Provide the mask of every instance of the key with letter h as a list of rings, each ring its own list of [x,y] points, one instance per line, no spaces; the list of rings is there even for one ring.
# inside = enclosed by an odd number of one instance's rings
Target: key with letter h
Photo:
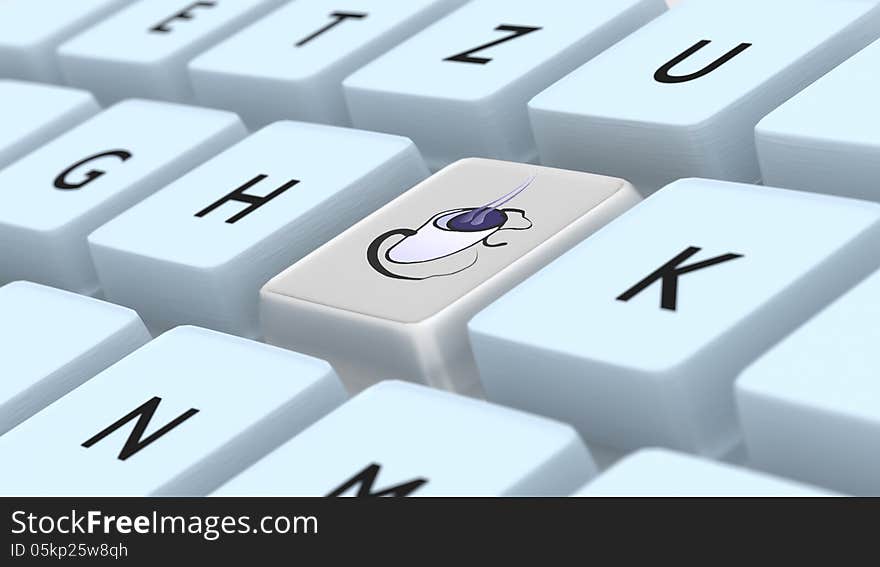
[[[209,492],[340,404],[346,397],[340,381],[326,362],[244,339],[192,327],[179,327],[169,332],[114,365],[0,438],[0,454],[17,466],[0,469],[0,495],[202,495]]]
[[[644,192],[651,192],[676,179],[695,176],[753,183],[760,177],[755,147],[754,127],[767,113],[880,35],[880,8],[875,2],[806,0],[720,0],[685,2],[618,43],[536,97],[528,104],[542,164],[626,177]]]
[[[305,123],[279,122],[267,127],[184,176],[94,232],[89,240],[99,279],[108,299],[137,309],[149,325],[161,329],[181,324],[194,324],[249,337],[258,337],[258,290],[277,273],[425,177],[428,172],[415,146],[406,138]]]
[[[586,439],[625,449],[659,445],[718,457],[739,441],[732,387],[737,373],[762,352],[880,264],[880,204],[718,181],[691,179],[668,185],[478,314],[469,325],[472,347],[487,396],[492,401],[542,414],[574,424]]]
[[[223,486],[215,495],[272,495],[394,497],[419,496],[532,496],[568,494],[594,475],[596,469],[589,452],[572,428],[566,425],[480,401],[409,383],[388,381],[369,388]]]

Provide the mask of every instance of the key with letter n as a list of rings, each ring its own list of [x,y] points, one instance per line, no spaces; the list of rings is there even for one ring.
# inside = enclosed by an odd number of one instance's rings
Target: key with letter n
[[[268,495],[358,497],[567,495],[596,473],[591,454],[572,428],[567,425],[450,393],[406,382],[386,381],[369,388],[220,488],[215,495]]]
[[[624,449],[661,446],[714,456],[722,455],[741,440],[734,409],[733,384],[738,372],[762,352],[880,264],[880,204],[713,180],[687,179],[666,186],[478,314],[469,323],[471,342],[482,382],[490,400],[573,423],[587,440]]]
[[[138,350],[0,438],[0,454],[17,465],[0,469],[0,495],[202,495],[212,490],[340,404],[346,395],[332,368],[323,361],[247,340],[193,327],[178,327]]]

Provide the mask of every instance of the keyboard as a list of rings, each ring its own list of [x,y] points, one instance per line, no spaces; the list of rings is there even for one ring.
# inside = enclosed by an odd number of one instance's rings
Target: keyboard
[[[513,2],[502,0],[321,1],[245,0],[14,0],[0,3],[0,454],[0,496],[485,496],[880,495],[880,333],[874,324],[880,315],[880,125],[874,111],[880,91],[880,2],[865,0],[635,0]]]

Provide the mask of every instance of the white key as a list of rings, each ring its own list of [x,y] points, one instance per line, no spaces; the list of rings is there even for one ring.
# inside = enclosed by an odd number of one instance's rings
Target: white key
[[[587,440],[624,449],[663,446],[714,456],[725,454],[740,438],[735,416],[733,385],[736,376],[751,360],[880,264],[880,205],[849,199],[717,181],[690,179],[667,186],[476,316],[470,323],[471,341],[488,399],[574,424]]]
[[[134,204],[243,137],[246,133],[239,119],[231,113],[158,102],[131,100],[114,106],[42,147],[0,172],[0,187],[7,187],[0,212],[0,281],[30,280],[87,294],[94,294],[99,286],[87,244],[87,235]]]
[[[508,0],[473,0],[451,15],[423,31],[345,80],[344,87],[353,123],[361,128],[397,133],[411,137],[425,155],[430,167],[438,169],[458,159],[477,156],[520,161],[536,161],[537,152],[529,124],[526,102],[537,93],[665,10],[662,0],[604,0],[600,2],[573,2],[569,0],[545,0],[541,2],[512,2]]]
[[[401,137],[305,123],[279,122],[263,129],[142,202],[94,232],[88,239],[101,285],[108,299],[137,309],[151,327],[161,329],[180,324],[194,324],[251,337],[258,337],[258,291],[271,277],[425,177],[427,170],[413,143]]]
[[[130,0],[86,0],[68,1],[48,0],[10,0],[0,4],[0,76],[44,82],[62,82],[62,77],[54,51],[60,44],[74,35],[127,4]]]
[[[267,341],[329,360],[352,391],[382,379],[414,380],[471,394],[478,392],[478,381],[464,326],[476,312],[639,200],[634,188],[623,180],[507,162],[471,158],[449,166],[269,282],[262,292],[262,325]]]
[[[0,436],[151,339],[135,311],[94,299],[27,282],[16,282],[0,287]],[[12,462],[5,455],[4,462]]]
[[[4,167],[99,111],[99,107],[90,93],[81,90],[8,80],[0,80],[0,101],[4,102],[0,108],[0,168]]]
[[[566,425],[476,400],[409,383],[388,381],[368,389],[224,485],[215,495],[380,496],[498,496],[565,495],[595,474],[595,466],[588,450],[572,428]]]
[[[879,40],[823,77],[764,118],[757,126],[756,133],[758,155],[764,182],[772,185],[880,201],[880,189],[876,186],[880,175],[880,120],[876,116],[876,106],[880,96],[880,78],[875,71],[880,65],[880,42]]]
[[[876,323],[880,314],[877,299],[880,288],[880,273],[875,273],[777,345],[743,372],[736,384],[739,413],[750,461],[759,468],[849,493],[864,495],[880,495],[880,387],[876,380],[880,357],[877,346],[880,335]]]
[[[344,390],[330,367],[325,362],[244,339],[192,327],[177,327],[129,356],[0,438],[0,455],[17,466],[0,469],[0,495],[205,495],[339,405],[345,398]]]
[[[771,110],[880,35],[880,9],[876,2],[808,0],[720,0],[686,2],[649,24],[534,98],[529,106],[542,163],[626,177],[645,193],[680,178],[693,176],[750,182],[758,181],[760,175],[755,149],[754,126]]]
[[[581,489],[573,496],[659,497],[706,496],[715,497],[830,496],[831,494],[809,486],[738,467],[661,449],[643,449],[624,458]]]
[[[186,68],[189,61],[236,30],[247,25],[281,4],[285,0],[151,0],[138,2],[112,16],[63,44],[58,50],[61,68],[68,83],[93,91],[102,102],[109,103],[132,97],[154,98],[176,102],[192,101],[192,90]]]
[[[388,2],[384,0],[349,0],[338,6],[329,5],[325,0],[298,0],[285,6],[198,57],[188,66],[196,99],[200,104],[233,110],[239,113],[251,127],[261,127],[276,120],[289,119],[345,125],[350,123],[342,88],[342,80],[364,65],[436,19],[462,4],[466,0],[408,0],[404,2]]]

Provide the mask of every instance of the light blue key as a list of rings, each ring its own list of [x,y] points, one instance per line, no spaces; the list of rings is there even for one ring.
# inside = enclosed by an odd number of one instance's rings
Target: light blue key
[[[644,192],[649,192],[679,178],[695,176],[756,183],[760,175],[755,149],[754,128],[763,116],[880,35],[880,8],[877,3],[854,0],[717,0],[685,2],[619,43],[533,99],[529,105],[537,143],[543,164],[625,177]]]
[[[282,349],[194,327],[177,327],[129,356],[0,438],[0,455],[17,466],[0,469],[0,495],[201,495],[209,492],[341,403],[346,394],[328,363]]]
[[[75,294],[27,282],[16,282],[0,287],[0,436],[151,339],[137,314],[132,310]]]
[[[569,0],[545,0],[541,2],[512,2],[508,0],[475,0],[408,40],[345,80],[344,88],[354,126],[409,136],[424,153],[431,167],[437,169],[461,158],[484,157],[516,161],[536,161],[537,152],[529,124],[526,103],[531,97],[667,9],[661,0],[604,0],[600,2],[573,2]]]
[[[215,495],[388,496],[478,496],[565,495],[595,474],[595,467],[589,452],[572,427],[473,399],[410,383],[387,381],[369,388],[223,486]]]
[[[661,449],[644,449],[626,457],[611,467],[581,489],[573,496],[662,497],[691,496],[724,497],[760,497],[787,496],[796,497],[829,496],[833,494],[799,483],[738,467]]]
[[[342,82],[347,76],[428,24],[463,4],[465,0],[409,0],[405,2],[390,2],[383,0],[349,0],[339,6],[329,5],[323,0],[297,0],[281,8],[198,57],[188,65],[196,98],[200,104],[233,110],[239,113],[251,127],[261,127],[276,120],[289,119],[345,125],[350,123],[342,89]]]
[[[586,439],[623,449],[662,446],[713,456],[722,455],[740,440],[732,391],[736,375],[752,360],[880,264],[880,205],[835,197],[712,180],[689,179],[667,186],[611,223],[477,315],[470,323],[471,342],[483,384],[490,400],[573,423]]]
[[[90,93],[75,89],[11,80],[0,80],[0,154],[0,168],[4,167],[99,111],[99,107]]]
[[[415,146],[407,138],[306,123],[280,122],[267,127],[166,187],[94,232],[88,239],[101,285],[109,299],[137,309],[148,323],[162,329],[179,324],[194,324],[245,336],[258,337],[258,293],[268,280],[369,213],[424,179],[428,172]]]
[[[177,102],[189,102],[192,98],[192,91],[186,69],[187,63],[200,53],[280,5],[284,0],[152,0],[137,2],[61,45],[57,52],[64,77],[68,83],[92,91],[105,104],[133,97],[153,98]]]
[[[880,122],[875,111],[880,95],[880,78],[875,71],[880,65],[880,40],[833,70],[764,118],[757,126],[756,133],[758,155],[765,184],[880,201],[880,158]]]
[[[152,101],[130,100],[118,104],[43,146],[0,172],[0,187],[6,188],[0,215],[0,282],[24,279],[88,294],[97,292],[98,283],[86,240],[91,232],[129,207],[242,138],[247,133],[237,116],[231,113]]]
[[[880,385],[877,381],[880,356],[877,346],[880,338],[877,322],[880,315],[877,299],[880,295],[880,273],[875,273],[782,341],[744,371],[736,383],[738,407],[750,461],[762,469],[848,493],[875,496],[880,495]]]
[[[0,76],[46,82],[61,82],[62,78],[54,51],[62,42],[116,10],[128,4],[131,0],[78,0],[74,2],[51,0],[10,0],[0,4]]]

